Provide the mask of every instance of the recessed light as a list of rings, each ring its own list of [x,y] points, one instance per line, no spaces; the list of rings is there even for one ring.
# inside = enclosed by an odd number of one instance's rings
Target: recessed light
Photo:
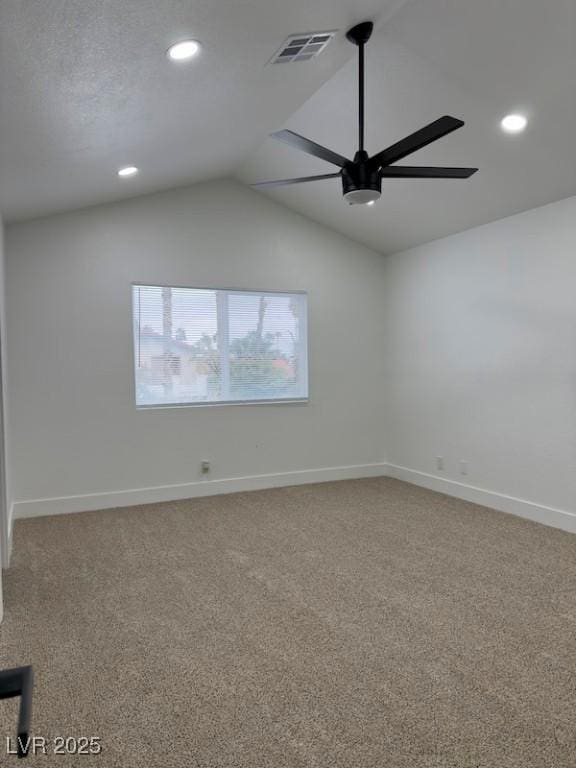
[[[175,44],[170,47],[167,52],[167,56],[173,61],[186,61],[194,57],[200,51],[200,43],[194,40],[186,40]]]
[[[139,173],[139,169],[134,166],[126,166],[118,170],[118,176],[122,178],[127,178],[135,176]]]
[[[373,200],[368,202],[365,204],[368,206],[373,206],[375,203],[375,201]]]
[[[508,133],[520,133],[527,127],[527,118],[521,114],[508,114],[501,121],[501,126],[504,131]]]

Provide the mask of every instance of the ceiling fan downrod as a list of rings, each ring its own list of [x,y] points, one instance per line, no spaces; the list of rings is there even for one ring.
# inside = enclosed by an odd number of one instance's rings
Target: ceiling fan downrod
[[[359,152],[364,152],[365,114],[365,64],[364,49],[373,32],[373,24],[370,20],[359,24],[350,29],[346,34],[346,38],[358,47],[359,58],[358,63],[359,93],[358,107],[359,129]]]

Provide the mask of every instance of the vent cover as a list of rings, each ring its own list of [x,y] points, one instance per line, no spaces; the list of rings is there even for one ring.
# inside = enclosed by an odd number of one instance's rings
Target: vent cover
[[[292,36],[285,41],[279,50],[272,58],[269,63],[287,63],[310,60],[320,54],[326,47],[330,41],[336,34],[336,30],[332,31],[300,34]]]

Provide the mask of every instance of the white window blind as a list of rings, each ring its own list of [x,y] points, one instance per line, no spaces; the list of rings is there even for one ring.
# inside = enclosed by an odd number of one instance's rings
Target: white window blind
[[[212,403],[265,402],[304,400],[308,398],[307,345],[307,296],[303,293],[264,292],[133,285],[133,309],[136,403],[140,407]]]

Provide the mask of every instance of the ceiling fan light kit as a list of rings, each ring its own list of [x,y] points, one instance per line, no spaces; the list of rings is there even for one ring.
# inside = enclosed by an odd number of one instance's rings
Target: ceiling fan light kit
[[[381,195],[381,176],[378,168],[374,168],[369,165],[369,159],[367,154],[364,150],[360,150],[356,154],[352,163],[347,163],[343,168],[341,173],[344,198],[351,204],[364,204],[377,200]]]
[[[260,182],[251,185],[258,188],[276,187],[340,177],[345,200],[350,204],[373,204],[381,195],[382,178],[423,179],[427,178],[460,179],[468,178],[476,172],[477,168],[399,166],[394,164],[407,156],[463,126],[463,121],[450,116],[442,117],[393,145],[370,157],[364,147],[365,86],[364,59],[364,49],[373,32],[373,22],[367,21],[353,26],[346,34],[347,39],[358,47],[359,96],[358,101],[358,150],[351,160],[290,130],[283,130],[273,133],[272,137],[306,153],[339,167],[339,171],[335,173],[288,179]]]

